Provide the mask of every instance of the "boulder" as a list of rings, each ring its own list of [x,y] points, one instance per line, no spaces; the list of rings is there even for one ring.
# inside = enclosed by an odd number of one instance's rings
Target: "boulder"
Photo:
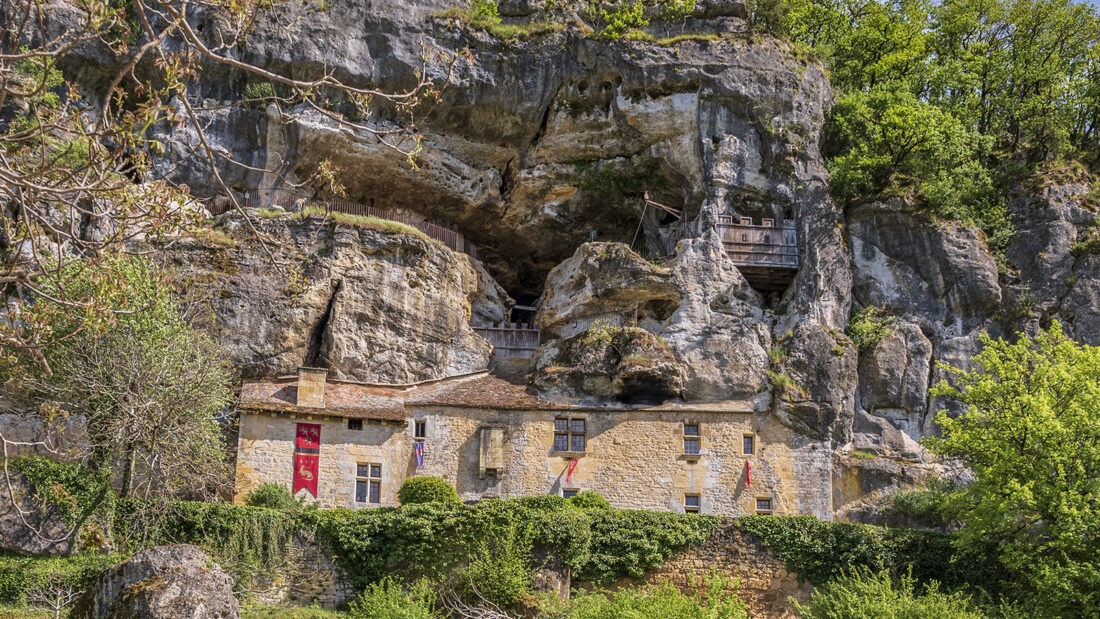
[[[233,579],[197,547],[189,545],[170,545],[154,547],[137,553],[129,560],[102,573],[74,606],[70,616],[75,619],[235,619],[239,617],[237,601],[233,595]]]

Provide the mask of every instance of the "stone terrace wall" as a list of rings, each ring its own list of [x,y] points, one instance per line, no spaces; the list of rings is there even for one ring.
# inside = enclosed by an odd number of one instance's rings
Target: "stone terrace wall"
[[[325,545],[306,535],[300,534],[294,537],[287,561],[273,574],[256,574],[247,590],[253,601],[266,604],[289,606],[302,606],[315,604],[328,608],[343,606],[355,598],[355,593],[344,572],[336,564],[332,553]]]
[[[787,570],[784,562],[762,544],[760,540],[738,528],[735,521],[730,520],[721,527],[699,548],[689,550],[673,558],[648,576],[647,580],[654,583],[669,581],[682,590],[697,589],[704,578],[714,572],[728,575],[741,583],[739,595],[747,604],[749,616],[770,619],[793,619],[797,617],[788,599],[792,597],[802,603],[807,601],[813,589],[809,583],[799,581],[798,575]]]

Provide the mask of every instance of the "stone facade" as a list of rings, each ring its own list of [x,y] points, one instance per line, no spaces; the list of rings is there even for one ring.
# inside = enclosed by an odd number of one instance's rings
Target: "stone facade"
[[[750,402],[612,409],[554,405],[501,391],[499,378],[484,376],[446,384],[392,391],[388,404],[399,397],[404,403],[404,418],[363,419],[361,409],[342,415],[339,409],[260,410],[245,403],[240,422],[236,498],[241,502],[253,488],[270,481],[291,487],[296,423],[321,424],[318,503],[325,508],[395,506],[397,493],[405,479],[417,475],[437,475],[454,484],[463,500],[596,490],[618,508],[683,511],[688,495],[697,495],[701,512],[734,516],[758,511],[758,499],[768,499],[773,513],[803,513],[828,518],[832,515],[832,483],[829,445],[800,438],[766,412],[755,411]],[[583,422],[584,451],[555,450],[556,421]],[[379,480],[378,502],[356,500],[356,482]],[[685,424],[698,427],[699,454],[685,453]],[[498,390],[492,399],[453,404],[466,399],[459,388],[483,394]],[[380,476],[357,477],[365,471],[360,465],[380,465]],[[424,443],[424,465],[418,468],[413,444]],[[746,460],[752,464],[752,486],[746,486]],[[745,437],[752,437],[753,454],[744,454]],[[566,435],[565,442],[579,440]]]

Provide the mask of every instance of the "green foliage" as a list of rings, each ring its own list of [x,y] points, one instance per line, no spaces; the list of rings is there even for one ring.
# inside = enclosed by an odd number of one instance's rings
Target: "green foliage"
[[[959,522],[966,507],[967,496],[964,488],[949,481],[933,478],[921,487],[895,492],[889,499],[888,511],[892,514],[903,517],[910,523],[933,528],[946,528]]]
[[[502,22],[499,13],[498,3],[494,0],[471,0],[470,13],[471,22],[476,26],[494,25],[498,25]]]
[[[445,615],[436,608],[436,595],[431,583],[421,579],[406,589],[398,581],[388,576],[377,582],[369,584],[356,600],[352,601],[349,606],[349,613],[352,617],[364,619],[444,619]]]
[[[861,352],[874,348],[883,339],[894,333],[893,325],[896,318],[889,314],[885,308],[869,306],[854,314],[849,322],[846,333],[853,343]]]
[[[982,619],[983,615],[972,610],[970,599],[963,594],[949,594],[940,591],[935,581],[928,583],[922,590],[918,590],[915,580],[906,574],[895,579],[887,572],[874,573],[868,570],[855,569],[839,578],[824,584],[815,590],[807,606],[795,603],[796,610],[806,619],[863,619],[869,617],[880,619]]]
[[[591,591],[576,592],[572,597],[566,617],[572,619],[647,618],[658,619],[748,619],[744,603],[736,596],[737,586],[725,577],[713,576],[702,583],[701,594],[693,596],[682,593],[669,583],[643,588],[625,588],[613,592]]]
[[[837,155],[829,161],[833,193],[848,203],[887,193],[911,196],[938,215],[955,219],[973,219],[970,211],[979,210],[991,199],[992,185],[989,173],[980,160],[989,150],[989,140],[979,135],[942,109],[891,83],[867,92],[860,90],[844,95],[832,110],[830,132]]]
[[[1080,257],[1091,254],[1094,255],[1100,255],[1100,228],[1094,227],[1089,229],[1083,237],[1071,247],[1071,254],[1075,257]]]
[[[33,600],[36,596],[47,595],[50,590],[70,586],[76,591],[85,590],[102,571],[122,561],[123,557],[115,555],[104,555],[86,554],[67,557],[42,557],[0,556],[0,602],[22,606]]]
[[[982,351],[972,359],[975,369],[967,370],[946,366],[953,384],[941,383],[933,390],[934,395],[951,398],[966,405],[965,413],[953,419],[943,410],[937,416],[943,438],[927,438],[927,446],[939,455],[959,459],[973,471],[975,481],[967,487],[970,503],[963,515],[960,546],[997,545],[999,562],[1028,584],[1028,600],[1056,616],[1082,616],[1081,609],[1100,608],[1100,563],[1094,550],[1100,546],[1100,446],[1100,348],[1078,344],[1064,335],[1058,322],[1031,338],[1019,333],[1015,342],[982,337]]]
[[[810,516],[754,516],[739,518],[738,526],[759,538],[785,562],[789,569],[816,586],[839,578],[847,568],[868,569],[875,573],[886,570],[895,575],[909,574],[920,582],[938,580],[953,587],[978,586],[991,590],[996,588],[1002,575],[989,561],[988,556],[979,552],[960,553],[953,547],[953,535],[906,529],[895,529],[822,521]]]
[[[611,505],[605,498],[595,491],[589,490],[583,490],[568,499],[569,503],[578,509],[587,510],[606,510],[611,509]]]
[[[261,107],[269,101],[276,99],[276,94],[274,86],[270,82],[265,81],[261,82],[251,82],[245,85],[244,92],[244,98],[248,100],[248,104],[254,107]]]
[[[310,607],[288,607],[252,604],[241,604],[240,609],[240,619],[342,619],[352,616],[348,613],[334,610],[324,609],[316,606]]]
[[[1012,230],[1005,211],[1006,196],[1017,180],[1054,158],[1081,159],[1097,166],[1100,141],[1100,84],[1095,63],[1100,54],[1100,19],[1094,6],[1062,0],[900,1],[860,0],[756,0],[751,6],[750,24],[813,49],[829,68],[831,84],[840,95],[827,127],[823,148],[832,177],[833,194],[848,203],[899,194],[938,217],[956,220],[981,228],[996,252],[1002,251]]]
[[[246,498],[246,505],[278,510],[296,510],[302,506],[285,485],[276,483],[265,483],[251,491]]]
[[[34,490],[36,496],[43,504],[57,508],[64,522],[71,526],[80,524],[96,513],[110,513],[115,498],[108,476],[102,472],[95,473],[75,463],[56,462],[41,456],[27,456],[14,459],[9,463],[12,469],[21,473]]]
[[[201,547],[218,563],[231,572],[242,586],[247,587],[253,577],[271,573],[285,563],[293,536],[304,529],[300,518],[312,512],[299,510],[289,511],[226,504],[184,501],[155,501],[119,500],[111,528],[122,546],[132,551],[154,545],[186,543]]]
[[[161,266],[139,257],[117,256],[99,259],[98,265],[76,260],[59,269],[59,276],[38,281],[39,301],[25,307],[21,319],[45,338],[39,350],[52,372],[47,374],[41,364],[0,364],[0,374],[19,387],[22,395],[35,403],[83,413],[87,420],[87,436],[92,449],[91,467],[97,471],[110,471],[120,476],[123,497],[140,486],[144,495],[169,494],[184,491],[201,494],[223,480],[224,451],[221,446],[221,430],[214,417],[231,401],[232,370],[212,338],[188,325]],[[77,307],[42,301],[46,298],[77,298],[83,303]]]
[[[407,479],[403,484],[398,493],[398,499],[401,505],[408,505],[430,503],[456,503],[461,502],[455,487],[443,478],[430,476],[418,476]]]
[[[515,528],[506,529],[505,537],[482,541],[469,563],[459,570],[458,575],[462,588],[468,599],[483,599],[502,608],[516,607],[531,593],[533,573],[530,565],[532,557],[532,542],[530,537],[523,535]]]
[[[671,556],[684,549],[697,546],[704,542],[717,527],[721,520],[710,516],[641,511],[591,510],[584,513],[590,518],[591,541],[588,561],[574,567],[579,578],[596,582],[609,582],[624,576],[639,578],[648,570],[658,567]]]
[[[608,38],[615,38],[623,36],[633,30],[644,28],[649,25],[649,21],[645,14],[645,4],[643,0],[617,2],[611,10],[599,9],[599,21],[602,25],[600,36]]]

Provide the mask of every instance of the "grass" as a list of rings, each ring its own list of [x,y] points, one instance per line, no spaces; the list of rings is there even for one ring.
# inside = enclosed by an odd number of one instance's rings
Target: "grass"
[[[524,40],[535,37],[547,35],[563,31],[567,28],[565,24],[546,21],[537,21],[524,24],[504,24],[474,16],[470,10],[459,7],[454,7],[432,14],[435,19],[451,19],[456,20],[469,27],[485,31],[495,38],[505,41]]]
[[[877,458],[877,455],[875,453],[865,450],[856,449],[849,452],[848,455],[854,459],[867,460],[872,460]]]
[[[44,610],[37,610],[26,606],[8,605],[0,605],[0,619],[47,619],[53,616],[51,612]]]
[[[242,605],[240,609],[240,619],[334,619],[352,617],[348,613],[314,607],[305,607],[289,608],[266,605]]]
[[[365,216],[334,212],[327,212],[324,207],[310,206],[294,216],[300,220],[315,215],[326,216],[337,224],[360,228],[372,229],[387,234],[402,234],[414,236],[432,242],[439,243],[420,230],[410,225],[390,220],[372,216]]]
[[[190,236],[197,240],[222,247],[229,248],[233,248],[237,247],[236,241],[223,230],[211,228],[197,228],[190,231]]]
[[[279,218],[287,214],[284,210],[280,210],[267,208],[259,208],[257,211],[257,216],[263,219],[274,219]]]

